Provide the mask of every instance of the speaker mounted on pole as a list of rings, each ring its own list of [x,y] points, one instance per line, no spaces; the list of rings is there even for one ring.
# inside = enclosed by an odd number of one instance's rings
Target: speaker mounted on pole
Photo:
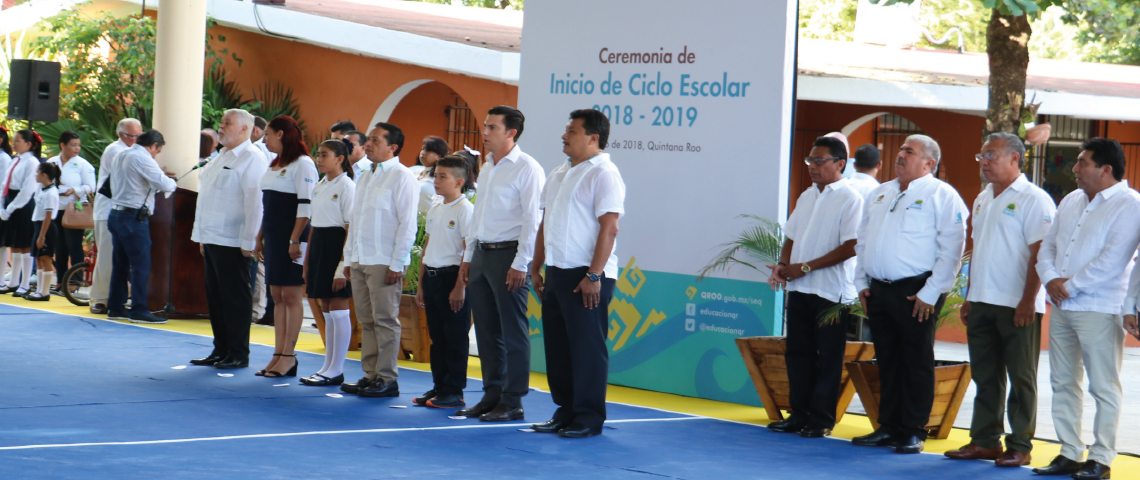
[[[11,61],[10,68],[11,76],[9,87],[8,119],[44,122],[57,122],[59,109],[60,63],[36,60],[19,59]]]

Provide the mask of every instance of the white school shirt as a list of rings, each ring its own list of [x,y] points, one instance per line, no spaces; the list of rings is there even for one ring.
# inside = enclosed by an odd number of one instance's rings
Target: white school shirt
[[[428,176],[418,180],[420,190],[418,202],[418,213],[426,213],[436,201],[438,196],[436,193],[434,185],[434,176]]]
[[[601,225],[598,219],[608,213],[617,213],[620,218],[624,213],[625,184],[616,165],[611,161],[609,153],[601,153],[574,167],[569,159],[555,168],[547,178],[540,205],[544,212],[544,232],[545,264],[564,269],[587,267],[592,264]],[[616,239],[603,270],[607,278],[616,279],[618,272],[616,250],[617,244]]]
[[[344,262],[362,265],[387,265],[391,271],[402,272],[411,261],[410,252],[418,229],[417,206],[419,189],[414,175],[400,162],[398,156],[373,166],[373,170],[366,172],[355,198],[351,225],[344,249]]]
[[[327,175],[319,181],[313,191],[311,224],[315,228],[338,227],[343,229],[350,221],[355,197],[356,185],[346,172],[335,178],[331,178]]]
[[[253,145],[257,147],[261,151],[265,157],[267,162],[271,162],[277,158],[277,154],[269,151],[263,137],[256,142],[253,142]],[[214,152],[214,153],[216,157],[217,152]]]
[[[61,173],[59,191],[64,191],[71,187],[75,193],[61,198],[63,204],[76,201],[87,202],[87,195],[95,192],[96,176],[95,168],[84,158],[77,156],[73,157],[64,165],[60,156],[58,155],[47,160],[48,163],[53,163],[60,167]]]
[[[8,191],[19,190],[17,196],[5,207],[9,215],[33,201],[34,195],[40,188],[39,184],[35,179],[40,162],[31,152],[26,152],[17,156],[13,161],[6,178],[0,181],[0,191],[1,193],[5,182],[9,182]]]
[[[1021,301],[1027,277],[1027,269],[1031,262],[1037,262],[1031,256],[1030,245],[1043,240],[1054,220],[1056,208],[1050,195],[1021,176],[994,199],[993,185],[989,184],[976,198],[971,219],[973,246],[970,265],[970,283],[967,300],[1012,308],[1016,308]],[[1036,297],[1035,308],[1036,313],[1045,313],[1045,290],[1042,284]]]
[[[10,168],[13,161],[13,158],[4,151],[0,150],[0,182],[7,178],[8,170]],[[4,204],[4,200],[2,196],[0,196],[0,208],[2,208]]]
[[[105,149],[101,157],[98,172],[96,184],[96,192],[100,189],[109,177],[113,167],[113,161],[122,150],[129,148],[120,140],[116,140]],[[108,220],[112,205],[111,199],[100,194],[96,193],[96,196],[94,208],[94,220],[99,221],[104,221]],[[112,184],[112,195],[114,189]]]
[[[791,264],[809,262],[830,253],[844,243],[856,238],[862,215],[863,197],[848,179],[841,179],[824,187],[822,193],[816,184],[800,195],[795,208],[784,226],[784,233],[793,243],[790,259]],[[798,279],[788,282],[785,290],[820,296],[832,302],[843,303],[853,301],[857,296],[854,283],[855,261],[854,256],[834,266],[818,269],[812,269],[810,273]]]
[[[959,271],[966,238],[966,221],[970,212],[954,188],[928,174],[911,182],[905,192],[900,192],[899,180],[895,179],[876,188],[865,200],[856,249],[858,260],[855,282],[858,292],[869,288],[871,279],[891,281],[919,275],[929,271],[932,275],[916,295],[924,302],[933,306],[941,294],[949,292],[953,287]]]
[[[271,168],[267,169],[262,178],[260,184],[261,191],[269,190],[296,195],[298,200],[296,218],[309,218],[311,214],[311,201],[313,197],[313,190],[318,179],[318,173],[314,162],[308,155],[302,155],[297,160],[285,167],[275,170]]]
[[[472,232],[467,239],[467,246],[463,262],[470,262],[478,242],[492,243],[518,241],[518,246],[511,268],[517,271],[527,272],[534,253],[534,244],[541,219],[540,206],[543,186],[546,181],[544,170],[531,156],[524,153],[517,144],[508,154],[496,164],[492,154],[487,154],[487,162],[483,164],[477,181],[481,187],[476,201]]]
[[[191,240],[199,243],[238,248],[248,251],[254,250],[263,215],[262,196],[260,182],[269,164],[259,149],[246,140],[234,149],[224,148],[218,156],[201,169],[199,191]]]
[[[880,185],[880,183],[874,176],[859,172],[855,172],[848,180],[849,184],[865,199],[869,193]]]
[[[136,144],[120,152],[114,161],[115,167],[111,174],[112,203],[115,207],[126,208],[140,208],[145,204],[150,212],[154,213],[154,195],[158,192],[172,192],[176,190],[177,184],[173,179],[168,177],[144,146]]]
[[[1077,189],[1066,196],[1058,206],[1055,221],[1043,240],[1036,267],[1043,284],[1058,278],[1066,278],[1064,286],[1071,298],[1054,305],[1068,311],[1088,311],[1116,315],[1130,310],[1125,303],[1129,288],[1128,281],[1140,238],[1140,194],[1130,188],[1126,180],[1097,193],[1091,203],[1083,189]]]
[[[48,211],[52,212],[51,217],[53,220],[58,217],[60,200],[58,187],[51,185],[47,188],[39,187],[34,195],[35,203],[32,220],[35,221],[43,221]],[[38,239],[39,231],[34,232]]]
[[[367,156],[363,157],[352,165],[353,170],[355,179],[358,181],[362,178],[364,172],[369,171],[372,167],[373,163]],[[356,148],[364,148],[362,147],[353,147]]]
[[[429,238],[426,250],[423,257],[423,264],[429,267],[438,268],[461,265],[464,249],[464,239],[470,229],[475,207],[465,196],[460,195],[457,199],[449,203],[444,202],[441,195],[428,211],[425,226],[425,233]]]

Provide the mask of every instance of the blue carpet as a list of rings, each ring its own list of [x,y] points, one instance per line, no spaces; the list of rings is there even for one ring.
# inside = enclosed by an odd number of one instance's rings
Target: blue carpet
[[[401,398],[326,397],[338,389],[301,386],[295,379],[270,379],[253,376],[254,368],[230,371],[235,377],[218,377],[219,370],[207,367],[170,368],[210,352],[210,338],[115,323],[0,306],[0,325],[7,337],[0,352],[1,377],[12,382],[0,395],[0,478],[349,478],[715,478],[797,478],[874,479],[895,478],[958,479],[979,475],[997,478],[1023,478],[1025,469],[996,469],[988,462],[953,462],[934,455],[896,455],[885,449],[859,448],[835,439],[811,440],[771,433],[760,427],[611,403],[605,435],[580,441],[517,431],[530,423],[496,424],[446,418],[450,411],[411,407],[411,398],[430,388],[429,373],[403,369],[400,376]],[[554,411],[548,394],[534,391],[524,399],[529,421],[545,421]],[[301,373],[306,374],[319,368],[322,356],[300,353]],[[260,367],[273,351],[268,346],[252,346],[253,364]],[[466,397],[473,402],[479,398],[480,381],[470,380]],[[359,373],[359,363],[351,360],[345,366],[351,377]]]

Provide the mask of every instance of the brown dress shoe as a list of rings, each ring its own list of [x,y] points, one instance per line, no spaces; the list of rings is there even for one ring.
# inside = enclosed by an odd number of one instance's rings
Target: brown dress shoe
[[[1020,467],[1029,464],[1032,459],[1031,455],[1027,453],[1022,453],[1012,449],[1006,451],[995,460],[995,466],[1000,467]]]
[[[944,455],[952,459],[973,460],[983,459],[988,460],[993,460],[999,458],[1003,453],[1003,448],[999,446],[995,448],[989,449],[981,447],[973,443],[971,443],[956,450],[947,451]]]

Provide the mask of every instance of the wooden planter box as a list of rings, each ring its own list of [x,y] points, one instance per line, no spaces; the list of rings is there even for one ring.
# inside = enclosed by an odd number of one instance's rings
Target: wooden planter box
[[[401,298],[399,313],[399,319],[401,324],[400,359],[409,360],[421,363],[430,363],[430,348],[431,342],[427,327],[425,310],[415,304],[415,295],[404,294]]]
[[[789,384],[785,362],[786,344],[786,337],[742,337],[735,340],[770,421],[776,421],[784,419],[782,411],[791,411],[789,400]],[[868,360],[874,358],[874,348],[870,342],[846,342],[845,362]],[[837,406],[836,421],[840,421],[855,393],[855,388],[851,382],[846,369],[842,375],[839,401]]]
[[[926,427],[936,439],[946,439],[950,433],[965,393],[971,380],[971,368],[969,362],[935,361],[935,393],[933,407]],[[880,397],[879,365],[871,361],[854,361],[846,363],[846,368],[853,382],[873,428],[878,429],[880,425],[878,421]]]

